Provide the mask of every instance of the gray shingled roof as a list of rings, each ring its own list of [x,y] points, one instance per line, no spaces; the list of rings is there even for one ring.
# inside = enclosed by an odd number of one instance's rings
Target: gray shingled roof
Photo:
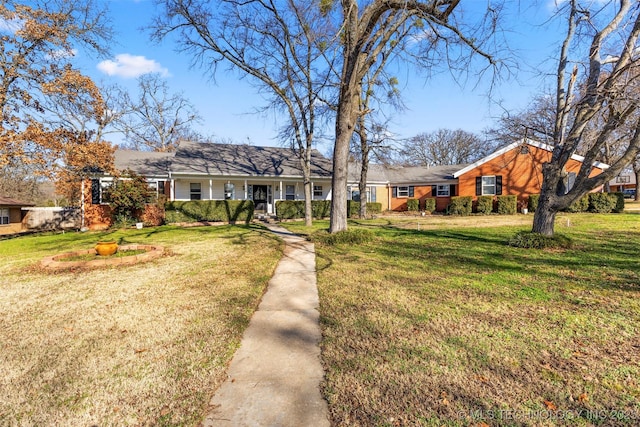
[[[140,175],[149,176],[168,176],[169,166],[174,153],[125,150],[115,150],[115,168],[122,171],[130,169]]]
[[[171,172],[177,174],[182,174],[230,176],[268,176],[273,177],[302,176],[299,157],[289,148],[207,143],[181,142],[171,163]],[[332,163],[315,149],[312,153],[312,169],[311,176],[318,178],[331,178]]]
[[[302,177],[300,161],[294,152],[289,148],[191,142],[183,140],[175,153],[165,153],[124,150],[115,150],[115,165],[118,170],[130,169],[139,174],[147,176],[167,176],[170,170],[172,174],[181,175],[247,176],[282,177]],[[424,184],[446,182],[453,179],[453,174],[467,165],[459,165],[424,167],[396,167],[370,163],[368,177],[369,183]],[[332,178],[332,162],[314,149],[312,156],[312,178]],[[350,162],[349,167],[349,182],[359,182],[360,163]]]
[[[370,163],[368,168],[367,177],[367,181],[370,183],[388,183],[387,172],[387,166],[380,164]],[[349,162],[348,167],[348,178],[349,182],[359,182],[360,178],[361,168],[361,162]]]
[[[449,181],[454,179],[453,174],[467,165],[449,165],[425,167],[420,166],[408,167],[388,167],[386,171],[389,182],[397,184],[428,184]]]

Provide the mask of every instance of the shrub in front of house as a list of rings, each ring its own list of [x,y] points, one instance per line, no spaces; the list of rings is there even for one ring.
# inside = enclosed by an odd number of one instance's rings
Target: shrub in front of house
[[[528,198],[528,211],[534,213],[536,210],[539,202],[540,194],[530,194]]]
[[[613,210],[613,212],[617,213],[621,213],[624,212],[625,204],[624,193],[620,192],[613,192],[615,193],[610,193],[610,195],[616,198],[616,204]]]
[[[407,210],[411,212],[417,212],[419,209],[419,200],[417,199],[408,199],[407,202]]]
[[[513,215],[517,213],[517,196],[513,195],[502,195],[497,197],[497,210],[498,214],[503,215]]]
[[[167,223],[178,222],[196,222],[201,221],[224,222],[243,222],[248,223],[253,219],[254,207],[253,201],[247,200],[194,200],[190,201],[176,201],[168,202],[165,206],[165,220]]]
[[[348,206],[348,217],[355,217],[359,216],[360,202],[350,200],[347,202]],[[380,214],[382,210],[382,203],[374,203],[368,202],[366,205],[367,214]],[[329,216],[329,213],[326,214]]]
[[[455,196],[451,198],[449,206],[447,210],[448,214],[453,215],[459,215],[466,216],[472,214],[472,204],[473,198],[470,196]]]
[[[297,219],[304,218],[305,210],[305,204],[304,200],[298,200],[294,201],[288,200],[285,200],[276,202],[276,212],[279,219]],[[313,218],[318,219],[326,218],[330,216],[331,201],[327,200],[314,200],[312,203],[312,214]],[[359,216],[360,202],[350,200],[347,204],[348,214],[349,217]],[[378,214],[382,211],[382,207],[381,203],[367,203],[367,214]]]
[[[609,213],[613,211],[616,207],[617,203],[617,197],[608,193],[589,193],[588,197],[589,199],[589,211],[597,213]]]
[[[436,199],[434,198],[426,198],[425,200],[424,211],[429,212],[435,212],[436,210]]]
[[[576,213],[583,212],[587,212],[589,208],[589,195],[585,195],[567,208],[568,213],[569,212]]]
[[[305,200],[282,200],[276,202],[276,213],[279,219],[297,219],[304,218],[305,214]],[[311,202],[312,208],[312,218],[319,219],[329,217],[330,213],[330,200],[316,200]]]
[[[289,200],[284,200],[280,201],[277,201],[275,206],[276,208],[276,215],[281,219],[291,219],[304,218],[304,214],[305,210],[304,202]]]
[[[126,227],[137,221],[141,220],[141,217],[146,205],[151,201],[152,195],[149,186],[144,177],[131,171],[126,171],[123,175],[123,179],[115,180],[108,189],[105,195],[108,199],[113,216],[114,222],[120,226]]]
[[[494,199],[493,196],[478,196],[476,206],[476,213],[486,215],[493,213],[493,203]]]

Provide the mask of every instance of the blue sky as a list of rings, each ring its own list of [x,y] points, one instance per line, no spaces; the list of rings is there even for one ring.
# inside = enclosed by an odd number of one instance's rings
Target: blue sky
[[[109,6],[116,34],[110,58],[78,58],[83,71],[100,84],[118,84],[135,90],[135,77],[146,72],[160,72],[173,92],[182,92],[199,111],[204,120],[196,129],[203,134],[240,142],[250,142],[257,145],[278,145],[276,138],[278,121],[276,117],[253,113],[265,103],[246,79],[240,79],[239,74],[226,72],[226,67],[219,67],[215,83],[200,69],[189,69],[190,58],[175,52],[175,46],[169,42],[158,45],[150,42],[148,33],[141,29],[156,12],[153,0],[111,0]],[[520,70],[513,70],[514,74],[508,79],[501,80],[494,88],[491,99],[487,97],[488,87],[486,80],[479,82],[473,77],[462,87],[446,72],[430,77],[406,71],[398,75],[407,111],[393,115],[389,130],[400,137],[407,137],[441,128],[462,129],[478,133],[492,125],[494,120],[507,110],[516,110],[525,107],[530,97],[553,84],[552,80],[545,80],[545,73],[534,68],[539,66],[548,71],[555,67],[548,58],[556,53],[562,34],[559,27],[540,27],[550,17],[552,8],[550,0],[544,0],[532,5],[527,2],[506,2],[519,9],[510,10],[506,23],[510,45],[517,53]],[[461,2],[472,7],[486,7],[486,0],[469,0]]]

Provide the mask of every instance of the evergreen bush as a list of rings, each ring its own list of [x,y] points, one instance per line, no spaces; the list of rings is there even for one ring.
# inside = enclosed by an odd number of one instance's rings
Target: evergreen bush
[[[588,211],[589,207],[589,195],[585,195],[580,199],[575,202],[570,206],[567,209],[567,211],[575,213]]]
[[[434,198],[426,198],[425,201],[424,211],[429,212],[435,212],[436,210],[436,199]]]
[[[407,210],[411,212],[417,212],[419,209],[419,200],[417,199],[408,199],[407,202]]]
[[[614,193],[610,193],[611,195],[612,196],[616,198],[616,204],[613,210],[613,212],[617,213],[621,213],[624,212],[625,206],[625,204],[624,193],[620,192],[616,192]]]
[[[253,201],[247,200],[193,200],[191,201],[176,201],[168,202],[165,206],[165,220],[167,223],[174,222],[196,222],[200,221],[233,222],[243,222],[248,223],[253,219],[254,209],[254,205]]]
[[[608,193],[589,193],[588,197],[589,199],[589,211],[597,213],[609,213],[613,211],[616,207],[617,203],[617,197]]]
[[[493,206],[494,196],[478,196],[476,206],[476,213],[487,215],[493,213]]]
[[[453,215],[459,215],[466,216],[472,214],[472,200],[473,200],[471,196],[455,196],[451,197],[451,201],[449,206],[447,210],[448,214]]]
[[[528,198],[528,211],[532,213],[536,211],[539,201],[540,195],[538,194],[530,194]]]
[[[513,215],[517,213],[517,196],[513,195],[502,195],[497,197],[497,210],[498,214],[503,215]]]

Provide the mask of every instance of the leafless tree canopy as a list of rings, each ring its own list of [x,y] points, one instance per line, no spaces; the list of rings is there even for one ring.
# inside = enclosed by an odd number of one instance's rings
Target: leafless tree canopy
[[[418,166],[426,166],[451,165],[472,163],[494,151],[496,144],[486,141],[477,135],[460,129],[455,130],[445,129],[440,129],[433,132],[419,134],[403,142],[398,154],[398,160],[403,163]]]
[[[122,132],[126,138],[123,146],[139,150],[164,151],[174,151],[177,147],[179,141],[193,134],[192,126],[200,122],[201,118],[193,105],[180,93],[170,93],[167,83],[157,74],[146,74],[138,77],[138,98],[132,98],[127,91],[120,89],[114,89],[118,95],[110,115],[113,119],[113,126]]]
[[[192,57],[194,65],[202,66],[214,80],[218,65],[223,64],[230,70],[248,78],[268,100],[268,107],[286,115],[289,122],[280,129],[281,142],[291,145],[298,154],[303,169],[306,207],[305,222],[311,224],[311,183],[310,176],[311,154],[315,141],[319,114],[326,110],[325,88],[329,86],[329,78],[333,75],[331,53],[336,34],[333,23],[323,18],[316,2],[263,0],[240,2],[233,0],[223,0],[212,2],[201,0],[161,0],[165,13],[157,18],[153,26],[155,38],[161,39],[175,33],[181,50]]]
[[[533,231],[548,235],[553,234],[553,225],[556,212],[567,207],[588,192],[604,184],[617,175],[635,159],[640,149],[640,116],[638,112],[640,101],[637,94],[640,60],[638,41],[640,33],[640,4],[631,0],[612,1],[604,4],[571,0],[563,4],[567,25],[567,32],[558,58],[554,131],[553,136],[554,149],[552,160],[543,167],[544,178],[540,201],[534,220]],[[571,156],[582,150],[585,159],[571,190],[565,194],[559,193],[560,183],[566,173],[564,169]],[[611,166],[598,176],[592,176],[592,163],[602,158],[612,140],[625,141],[614,153],[609,150]]]
[[[348,174],[349,145],[359,118],[365,112],[360,107],[362,96],[362,83],[368,73],[384,60],[384,56],[397,50],[402,52],[402,57],[411,59],[414,64],[428,69],[443,64],[452,71],[461,70],[476,70],[471,64],[474,58],[479,57],[485,59],[486,69],[495,71],[498,63],[493,55],[497,45],[492,43],[500,15],[500,6],[489,5],[484,16],[475,23],[463,18],[459,0],[403,1],[374,0],[361,5],[357,0],[344,0],[339,3],[330,0],[321,3],[336,22],[340,22],[340,52],[341,68],[336,117],[330,228],[330,232],[335,233],[347,229],[346,185]]]

